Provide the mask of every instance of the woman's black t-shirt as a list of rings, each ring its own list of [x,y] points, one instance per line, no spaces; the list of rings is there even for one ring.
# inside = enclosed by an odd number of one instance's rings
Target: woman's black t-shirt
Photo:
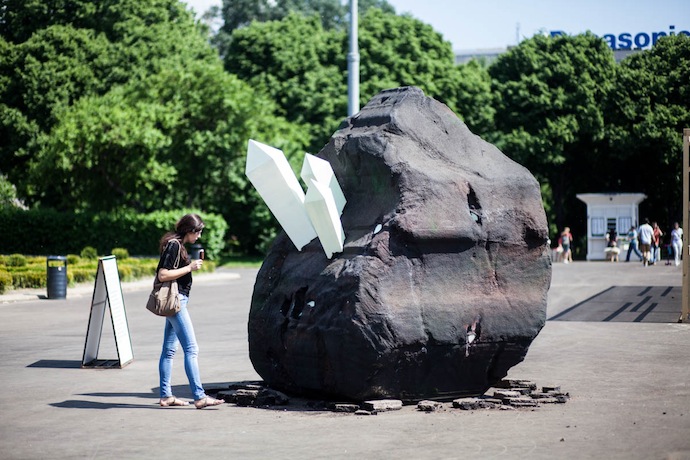
[[[157,273],[162,268],[171,270],[174,269],[180,247],[179,241],[175,239],[169,241],[162,254],[161,255],[157,269]],[[187,297],[189,296],[192,284],[192,274],[190,272],[177,279],[179,292]],[[178,268],[187,266],[190,263],[184,261],[182,256],[180,253],[180,260]]]

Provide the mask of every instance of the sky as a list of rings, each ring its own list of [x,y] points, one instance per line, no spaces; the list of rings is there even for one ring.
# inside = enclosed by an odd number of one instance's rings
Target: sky
[[[599,36],[611,34],[617,37],[621,34],[628,33],[633,37],[642,33],[649,35],[656,32],[670,33],[673,25],[676,32],[683,30],[690,31],[690,0],[486,0],[388,0],[398,14],[408,13],[414,17],[432,26],[445,40],[450,41],[455,51],[500,48],[516,45],[521,40],[539,34],[559,30],[569,34],[576,34],[590,31]],[[199,16],[211,6],[221,4],[222,0],[186,0],[186,2]]]

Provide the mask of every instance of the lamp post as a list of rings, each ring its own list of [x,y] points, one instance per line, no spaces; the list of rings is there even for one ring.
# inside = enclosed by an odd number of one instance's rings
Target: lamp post
[[[350,50],[348,54],[348,117],[352,116],[359,111],[359,64],[360,58],[358,48],[358,4],[357,0],[349,0],[350,4],[350,27],[349,40]]]

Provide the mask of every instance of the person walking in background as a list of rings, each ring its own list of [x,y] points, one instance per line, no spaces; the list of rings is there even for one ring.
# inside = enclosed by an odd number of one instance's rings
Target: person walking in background
[[[653,230],[652,249],[652,262],[655,266],[657,261],[661,260],[661,238],[664,234],[659,227],[657,222],[653,222],[652,225]]]
[[[643,258],[643,264],[645,267],[649,265],[651,258],[651,246],[653,238],[653,229],[650,223],[648,218],[644,218],[644,224],[639,227],[638,235],[639,241],[640,250],[642,254]]]
[[[171,379],[173,360],[179,340],[184,353],[184,366],[194,400],[194,404],[197,409],[221,404],[225,401],[212,398],[206,395],[201,382],[198,365],[198,347],[191,319],[187,308],[192,282],[192,272],[201,269],[203,260],[191,260],[184,245],[195,243],[201,235],[205,224],[197,214],[187,214],[178,221],[174,230],[163,235],[160,241],[160,259],[157,269],[157,278],[162,282],[177,280],[181,307],[179,312],[172,316],[166,317],[165,322],[163,345],[159,363],[160,389],[160,406],[188,406],[189,402],[178,399],[172,394]]]
[[[635,226],[632,226],[629,231],[627,235],[629,242],[628,250],[626,258],[626,262],[630,261],[631,252],[635,252],[641,262],[642,256],[638,249],[638,234]]]
[[[674,227],[671,232],[671,244],[673,249],[674,259],[675,265],[678,266],[680,264],[682,256],[683,240],[683,231],[680,227],[678,222],[674,222]]]
[[[569,227],[565,227],[560,236],[559,244],[563,249],[562,255],[564,263],[568,263],[572,262],[572,240],[573,238]]]

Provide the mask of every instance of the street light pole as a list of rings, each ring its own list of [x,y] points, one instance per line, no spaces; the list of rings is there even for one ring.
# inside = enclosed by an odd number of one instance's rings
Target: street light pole
[[[352,116],[359,111],[359,64],[360,58],[358,48],[358,4],[357,0],[350,0],[350,28],[349,39],[350,51],[348,55],[348,117]]]

